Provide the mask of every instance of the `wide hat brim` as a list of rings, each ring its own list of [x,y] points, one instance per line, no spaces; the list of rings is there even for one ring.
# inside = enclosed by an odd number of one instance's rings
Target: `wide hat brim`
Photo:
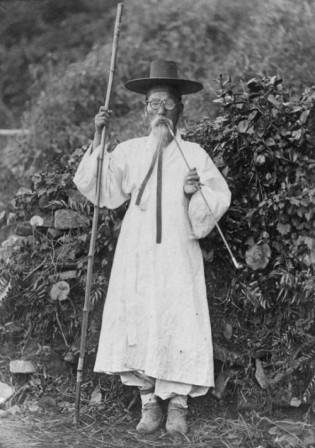
[[[177,64],[173,61],[161,59],[157,59],[150,64],[150,73],[149,77],[135,79],[128,81],[124,84],[127,89],[137,93],[146,94],[152,88],[156,86],[167,86],[173,88],[178,94],[184,95],[198,92],[204,88],[202,84],[196,81],[180,78],[178,76]]]
[[[127,89],[134,92],[142,94],[146,94],[152,88],[156,86],[161,86],[166,85],[175,88],[183,95],[189,94],[196,93],[203,89],[203,85],[199,82],[177,78],[173,78],[159,77],[157,78],[141,78],[128,81],[124,84]]]

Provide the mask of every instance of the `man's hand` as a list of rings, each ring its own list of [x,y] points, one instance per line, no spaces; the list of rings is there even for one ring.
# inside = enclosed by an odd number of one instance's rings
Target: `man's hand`
[[[101,106],[98,113],[95,117],[95,131],[97,134],[101,134],[104,126],[107,127],[108,127],[110,123],[111,115],[112,111],[110,111],[106,110],[105,106]]]
[[[196,168],[192,168],[187,174],[184,179],[184,192],[189,196],[193,194],[197,191],[198,191],[200,183],[200,178],[197,172]]]
[[[106,110],[105,106],[101,106],[99,110],[98,114],[96,114],[94,122],[95,122],[95,131],[93,143],[93,150],[98,146],[100,145],[101,141],[102,131],[104,127],[109,127],[112,111],[110,111]]]

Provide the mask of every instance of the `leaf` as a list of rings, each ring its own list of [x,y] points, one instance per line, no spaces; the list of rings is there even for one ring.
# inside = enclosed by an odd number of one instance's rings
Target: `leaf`
[[[243,120],[239,122],[238,127],[238,131],[241,133],[246,133],[247,130],[249,125],[249,121],[247,120]]]
[[[310,110],[307,110],[303,111],[301,115],[299,120],[301,124],[304,124],[307,120],[308,116],[310,112]]]
[[[297,130],[292,132],[292,137],[294,140],[298,140],[300,139],[302,134],[302,130],[300,129]]]
[[[284,235],[288,234],[291,230],[291,225],[289,224],[285,224],[279,223],[277,224],[277,228],[278,232],[282,235]]]
[[[228,340],[230,340],[233,334],[233,329],[231,324],[227,323],[225,323],[223,329],[223,333],[224,337]]]
[[[268,98],[267,98],[270,103],[277,107],[279,107],[280,104],[274,96],[275,95],[269,95]]]
[[[275,140],[272,138],[268,138],[265,142],[267,146],[274,146],[275,144]]]
[[[271,250],[268,244],[265,243],[261,245],[255,245],[248,249],[245,254],[246,260],[247,265],[253,269],[254,270],[263,269],[268,265],[271,254]]]
[[[290,402],[290,406],[295,407],[299,407],[301,403],[301,400],[298,398],[297,397],[293,397]]]
[[[17,191],[16,196],[29,196],[33,194],[33,193],[30,189],[23,187],[22,187]]]
[[[257,380],[262,389],[266,389],[268,385],[268,382],[261,362],[259,359],[256,359],[256,366],[255,377]]]
[[[70,291],[70,287],[68,283],[65,281],[59,281],[53,285],[50,292],[50,296],[52,300],[56,300],[63,301],[67,299]]]

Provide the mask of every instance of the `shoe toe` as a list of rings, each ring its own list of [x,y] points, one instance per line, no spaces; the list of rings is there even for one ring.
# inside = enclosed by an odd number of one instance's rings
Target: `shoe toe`
[[[181,433],[186,434],[187,432],[187,423],[186,421],[187,409],[178,406],[172,405],[174,406],[169,406],[168,411],[168,415],[166,424],[166,428],[167,432],[172,433]]]
[[[136,428],[137,432],[144,434],[150,434],[156,432],[160,427],[163,421],[163,414],[161,408],[157,404],[149,406],[145,406],[142,410],[142,417]]]

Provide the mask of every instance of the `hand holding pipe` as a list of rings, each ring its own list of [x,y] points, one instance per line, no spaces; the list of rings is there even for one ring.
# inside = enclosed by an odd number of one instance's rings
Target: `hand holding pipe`
[[[208,208],[217,229],[231,257],[233,263],[236,269],[240,269],[241,265],[237,262],[228,244],[220,227],[215,218],[215,217],[207,200],[201,189],[201,184],[196,182],[196,185],[207,207]],[[165,122],[169,129],[169,131],[175,142],[187,166],[188,170],[192,170],[180,146],[172,129],[170,125],[166,120]]]

